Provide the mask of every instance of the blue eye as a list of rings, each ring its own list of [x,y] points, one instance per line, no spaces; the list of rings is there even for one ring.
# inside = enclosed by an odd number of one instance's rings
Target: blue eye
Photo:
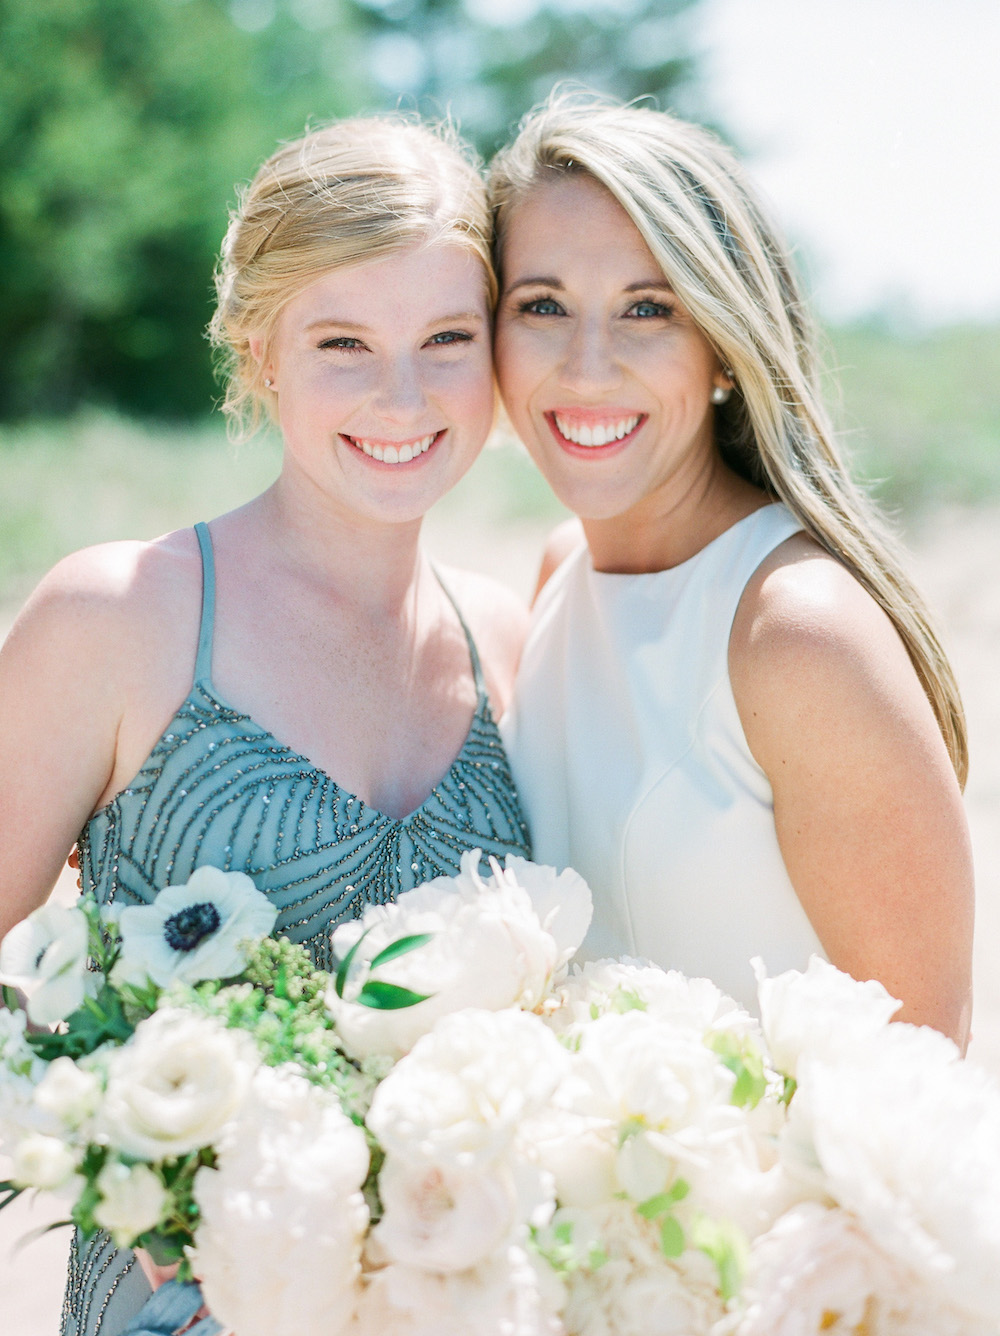
[[[321,341],[318,345],[319,349],[324,350],[333,349],[337,350],[352,351],[358,350],[363,346],[360,340],[356,338],[345,336],[340,336]]]
[[[447,346],[459,343],[472,341],[472,335],[464,331],[451,330],[442,332],[431,337],[428,341],[430,344],[440,346]]]
[[[532,300],[521,303],[518,308],[519,313],[546,316],[563,314],[563,310],[559,303],[551,298],[537,298]]]
[[[647,300],[643,300],[635,303],[630,309],[629,315],[641,319],[660,318],[668,318],[673,312],[671,307],[661,303]]]

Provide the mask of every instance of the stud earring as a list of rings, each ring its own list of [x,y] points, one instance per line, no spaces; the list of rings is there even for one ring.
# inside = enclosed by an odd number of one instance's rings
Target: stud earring
[[[717,406],[724,404],[729,400],[732,390],[728,387],[717,386],[713,388],[711,395],[711,403]]]
[[[264,383],[265,388],[270,389],[272,388],[273,382],[271,378],[265,378]]]

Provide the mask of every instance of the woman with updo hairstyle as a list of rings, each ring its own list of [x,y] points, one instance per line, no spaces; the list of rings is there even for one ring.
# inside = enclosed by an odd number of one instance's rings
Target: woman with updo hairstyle
[[[275,932],[307,945],[318,965],[329,968],[333,925],[436,876],[458,873],[462,852],[474,846],[497,858],[528,853],[524,823],[496,725],[510,692],[526,615],[512,596],[482,578],[432,569],[418,542],[422,516],[472,465],[493,423],[495,400],[489,341],[494,292],[484,189],[474,163],[448,133],[392,118],[343,121],[286,145],[263,165],[241,199],[224,242],[212,336],[228,362],[227,410],[241,435],[266,415],[279,426],[284,442],[280,474],[267,492],[228,514],[148,542],[118,542],[75,553],[52,570],[29,601],[0,655],[0,933],[43,903],[76,841],[82,886],[107,904],[143,905],[205,865],[246,873],[279,910]],[[73,1247],[62,1331],[69,1336],[119,1336],[163,1276],[103,1234]]]
[[[630,954],[712,980],[749,1007],[755,995],[752,956],[774,975],[819,953],[858,979],[876,978],[903,1003],[900,1018],[934,1025],[964,1045],[970,1020],[973,895],[969,841],[960,792],[967,766],[964,719],[952,672],[883,522],[846,473],[820,398],[816,340],[784,245],[762,212],[734,155],[709,132],[651,108],[618,105],[591,95],[561,95],[532,115],[493,163],[489,177],[500,293],[494,341],[499,384],[510,419],[560,500],[580,518],[557,531],[550,544],[505,735],[539,861],[575,866],[594,889],[596,917],[586,947],[595,956]]]

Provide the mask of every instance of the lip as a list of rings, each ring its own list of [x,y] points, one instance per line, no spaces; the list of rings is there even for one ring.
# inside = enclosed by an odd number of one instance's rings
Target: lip
[[[387,469],[396,470],[403,468],[411,469],[420,466],[437,447],[446,429],[440,430],[420,436],[397,440],[388,438],[353,436],[343,433],[338,433],[341,439],[368,464],[383,470]],[[396,460],[377,456],[373,451],[387,453],[391,451],[397,456]],[[403,449],[412,451],[416,448],[408,459],[402,460],[397,457]]]
[[[611,406],[598,409],[588,408],[561,408],[545,411],[543,415],[555,440],[561,449],[571,456],[586,459],[605,459],[626,449],[636,437],[648,419],[648,414],[629,409]],[[557,424],[557,416],[583,426],[613,423],[638,418],[635,425],[625,436],[601,445],[582,445],[564,436]]]

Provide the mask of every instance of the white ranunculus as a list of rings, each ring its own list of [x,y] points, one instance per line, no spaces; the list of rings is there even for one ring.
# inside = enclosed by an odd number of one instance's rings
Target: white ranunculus
[[[241,944],[265,937],[273,928],[278,911],[247,875],[206,866],[198,868],[184,885],[169,886],[159,892],[151,904],[125,907],[118,917],[122,939],[121,955],[112,973],[113,983],[144,983],[147,977],[162,988],[176,981],[192,984],[207,979],[223,979],[235,976],[246,966],[246,954]]]
[[[102,1082],[95,1072],[86,1069],[67,1056],[62,1056],[53,1060],[36,1088],[34,1097],[37,1107],[70,1128],[77,1128],[96,1112],[102,1099]]]
[[[11,929],[0,944],[0,983],[20,989],[25,996],[28,1016],[35,1025],[46,1026],[63,1020],[81,1006],[87,994],[96,995],[99,976],[87,970],[89,927],[86,917],[79,908],[45,904]]]
[[[379,1175],[379,1193],[384,1213],[374,1232],[375,1241],[388,1261],[439,1272],[463,1271],[484,1262],[510,1240],[538,1203],[536,1198],[525,1200],[516,1172],[506,1164],[470,1170],[453,1165],[443,1167],[425,1163],[418,1157],[387,1156]]]
[[[575,966],[557,994],[560,1005],[547,1019],[558,1033],[573,1035],[605,1014],[620,1014],[630,1010],[641,1010],[670,1026],[686,1030],[701,1037],[724,1031],[741,1035],[758,1033],[758,1022],[707,978],[690,979],[677,971],[666,971],[646,961],[623,958],[592,961]]]
[[[158,1174],[146,1164],[127,1165],[117,1159],[111,1159],[104,1165],[95,1183],[102,1197],[93,1212],[96,1223],[109,1232],[118,1247],[131,1246],[138,1237],[158,1224],[168,1199],[168,1194]]]
[[[550,1269],[516,1245],[511,1245],[483,1264],[467,1271],[445,1274],[394,1264],[370,1275],[351,1336],[566,1336],[559,1314],[564,1297],[563,1289]]]
[[[78,1164],[78,1156],[62,1139],[40,1133],[28,1133],[15,1146],[12,1161],[12,1180],[20,1186],[53,1191],[65,1185],[75,1172]]]
[[[400,1057],[444,1015],[467,1008],[498,1011],[511,1006],[530,1011],[540,1006],[560,979],[590,920],[590,893],[578,876],[511,859],[506,870],[494,865],[493,876],[484,879],[479,872],[480,851],[463,854],[461,874],[439,878],[400,896],[395,903],[370,907],[360,921],[340,925],[333,935],[334,949],[342,959],[365,933],[343,1000],[331,986],[327,1001],[348,1053],[361,1059],[379,1053]],[[365,979],[367,963],[390,944],[408,935],[430,933],[430,942],[378,968],[377,978],[428,996],[424,1003],[398,1010],[376,1010],[353,1001]]]
[[[142,1021],[130,1041],[107,1056],[108,1077],[105,1098],[96,1120],[97,1135],[119,1152],[142,1159],[155,1160],[178,1156],[215,1142],[226,1125],[240,1110],[252,1075],[259,1060],[252,1039],[244,1033],[228,1029],[214,1019],[180,1009],[167,1008]]]
[[[814,954],[805,973],[793,970],[767,979],[762,961],[754,959],[763,1030],[773,1066],[784,1075],[795,1078],[801,1054],[829,1058],[852,1053],[885,1028],[902,1004],[891,996],[878,981],[859,982]]]
[[[494,1164],[508,1154],[523,1122],[539,1113],[551,1098],[568,1068],[569,1056],[539,1018],[526,1012],[465,1011],[446,1016],[399,1061],[376,1091],[366,1122],[387,1151],[403,1157],[417,1153],[431,1164],[480,1168]]]
[[[199,1169],[194,1188],[201,1215],[191,1259],[213,1316],[243,1336],[334,1336],[349,1329],[359,1296],[361,1244],[369,1219],[361,1189],[370,1164],[365,1134],[343,1112],[334,1093],[311,1085],[288,1067],[258,1070],[243,1115],[228,1129],[214,1169]]]
[[[1000,1304],[1000,1087],[976,1065],[962,1062],[954,1045],[935,1031],[897,1023],[870,1037],[863,1047],[833,1063],[809,1057],[800,1058],[798,1084],[780,1146],[783,1167],[813,1191],[818,1185],[857,1220],[860,1229],[884,1252],[916,1271],[945,1303],[979,1321],[996,1320]]]
[[[639,1217],[628,1202],[614,1201],[589,1212],[561,1211],[560,1220],[591,1247],[599,1240],[605,1259],[600,1265],[578,1267],[567,1278],[568,1298],[563,1319],[572,1336],[688,1336],[706,1336],[723,1317],[723,1304],[718,1292],[718,1276],[714,1264],[702,1253],[688,1248],[679,1259],[664,1258],[656,1225]]]

